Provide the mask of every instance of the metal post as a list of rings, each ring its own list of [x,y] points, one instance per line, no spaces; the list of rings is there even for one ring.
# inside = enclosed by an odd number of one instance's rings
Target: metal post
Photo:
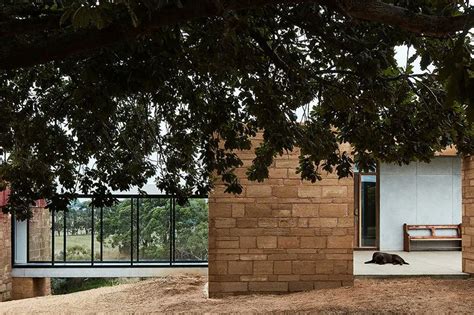
[[[140,197],[137,197],[137,225],[136,242],[137,246],[136,253],[136,261],[139,262],[139,251],[140,231],[140,217],[139,215]]]
[[[173,234],[172,243],[172,262],[175,262],[176,258],[176,223],[175,225],[176,219],[176,200],[177,199],[173,198],[172,207],[172,232],[173,230],[172,236]]]
[[[63,260],[65,263],[67,259],[66,258],[67,247],[66,244],[67,239],[66,230],[66,223],[67,225],[66,217],[67,213],[65,208],[63,211]]]
[[[102,263],[103,259],[103,207],[101,207],[100,210],[100,260]]]
[[[26,229],[26,259],[27,263],[30,263],[30,252],[29,247],[30,235],[29,226],[30,220],[28,217],[26,224],[27,224]]]
[[[94,207],[92,205],[91,209],[91,213],[92,217],[91,222],[92,226],[91,227],[91,264],[93,267],[94,263],[94,245],[95,219]]]
[[[172,218],[172,206],[173,200],[171,197],[169,200],[169,262],[170,266],[172,265],[172,261],[173,243],[173,237]]]
[[[133,212],[134,211],[133,204],[133,198],[132,196],[130,205],[131,207],[131,224],[130,229],[131,227],[130,240],[130,256],[131,254],[130,261],[130,265],[134,266],[133,265],[133,217],[134,219]]]
[[[51,225],[52,231],[52,251],[51,262],[54,267],[55,255],[54,257],[55,247],[55,211],[53,210],[51,211],[52,217],[52,227]]]

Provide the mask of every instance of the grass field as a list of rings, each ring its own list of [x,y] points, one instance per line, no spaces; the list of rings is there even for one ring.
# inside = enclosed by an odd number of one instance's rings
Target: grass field
[[[67,244],[66,252],[69,253],[73,247],[82,247],[87,253],[88,259],[89,260],[91,250],[92,246],[91,241],[91,235],[81,234],[83,235],[66,235],[66,246]],[[103,253],[103,260],[130,260],[130,254],[120,253],[117,247],[114,248],[109,245],[108,244],[107,240],[104,240]],[[55,255],[57,258],[62,257],[63,247],[64,240],[62,234],[59,238],[56,234],[55,239]],[[94,242],[94,251],[95,257],[99,257],[100,253],[100,244],[96,239]],[[83,260],[79,258],[74,259],[74,258],[70,260]]]
[[[66,254],[67,252],[66,261],[90,261],[91,259],[92,239],[90,234],[82,234],[78,235],[66,235]],[[118,247],[112,247],[108,239],[105,239],[103,246],[103,261],[130,261],[130,250],[128,249],[121,252]],[[162,255],[154,246],[156,245],[147,245],[151,247],[146,248],[141,246],[139,254],[141,260],[156,261],[169,261],[169,250],[166,245],[161,249]],[[55,261],[63,261],[64,240],[64,236],[56,234],[54,238],[54,245]],[[30,261],[51,261],[51,248],[48,250],[39,253],[30,247]],[[94,256],[96,261],[100,261],[100,242],[95,239],[94,242]],[[136,250],[134,250],[134,259],[136,259]]]

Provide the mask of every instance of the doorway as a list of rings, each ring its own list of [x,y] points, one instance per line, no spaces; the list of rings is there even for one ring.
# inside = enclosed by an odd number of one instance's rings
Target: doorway
[[[377,249],[379,245],[379,189],[378,172],[374,170],[374,172],[355,172],[354,178],[355,198],[354,212],[355,218],[355,237],[356,241],[355,244],[357,249]]]

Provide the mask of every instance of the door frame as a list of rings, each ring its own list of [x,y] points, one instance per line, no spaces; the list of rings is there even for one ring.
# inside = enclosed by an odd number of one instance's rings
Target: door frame
[[[355,238],[354,247],[355,250],[378,250],[380,247],[380,168],[378,163],[377,163],[375,172],[354,172],[354,224],[355,228],[354,235]],[[375,212],[376,220],[376,246],[361,246],[361,218],[360,214],[361,208],[361,178],[363,175],[376,176],[376,214]]]

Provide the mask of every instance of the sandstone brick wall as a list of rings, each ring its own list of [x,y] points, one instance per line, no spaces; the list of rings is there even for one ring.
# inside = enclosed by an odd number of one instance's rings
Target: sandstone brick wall
[[[12,281],[11,274],[11,219],[10,215],[4,214],[0,211],[0,277],[0,302],[8,300],[11,298]]]
[[[33,217],[29,221],[29,232],[30,236],[29,243],[29,257],[30,261],[51,261],[51,232],[50,219],[51,215],[49,210],[42,207],[32,207]]]
[[[244,186],[243,194],[234,196],[224,193],[224,186],[219,183],[209,198],[209,293],[211,297],[235,294],[264,293],[280,293],[341,286],[353,284],[353,238],[354,234],[353,199],[353,178],[338,180],[336,175],[326,175],[322,181],[317,183],[303,182],[295,172],[298,161],[298,151],[277,158],[270,170],[269,179],[262,183],[250,182],[245,179],[245,167],[249,165],[254,157],[253,151],[245,151],[238,154],[244,162],[244,167],[236,171]]]
[[[44,208],[45,206],[44,202],[38,200],[37,206],[32,208],[33,215],[29,222],[29,259],[31,262],[40,261],[51,261],[51,233],[50,218],[51,218],[49,210]],[[51,291],[50,278],[13,278],[12,285],[12,300],[21,299],[41,296],[50,295]]]
[[[50,278],[11,278],[11,255],[12,251],[11,244],[11,216],[0,212],[0,302],[12,299],[19,299],[46,295],[50,294]],[[34,215],[30,222],[30,261],[50,260],[50,220],[49,211],[43,207],[36,207],[32,209]]]
[[[49,295],[51,294],[50,279],[48,278],[13,278],[12,295],[12,299],[15,300],[36,297]]]
[[[463,272],[474,274],[474,156],[464,158],[463,163],[463,172],[462,189],[463,201],[462,234],[463,232],[462,241],[462,268]]]

